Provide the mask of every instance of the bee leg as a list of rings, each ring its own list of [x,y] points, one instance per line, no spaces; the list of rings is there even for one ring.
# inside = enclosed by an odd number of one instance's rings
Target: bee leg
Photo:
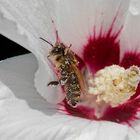
[[[70,77],[64,77],[60,79],[57,81],[52,81],[47,84],[49,86],[54,86],[54,87],[60,84],[62,86],[66,84],[69,78]]]
[[[47,57],[49,58],[51,56],[50,53]]]
[[[59,82],[62,86],[66,84],[68,80],[68,78],[64,78],[66,77],[62,78],[59,80]]]
[[[48,83],[47,86],[54,86],[54,87],[58,85],[59,85],[59,81],[52,81]]]
[[[66,76],[62,77],[59,81],[60,85],[64,86],[66,83],[67,85],[67,83],[69,80],[70,76]]]
[[[70,49],[72,45],[71,43],[69,47],[65,49],[64,55],[67,55],[70,50]]]

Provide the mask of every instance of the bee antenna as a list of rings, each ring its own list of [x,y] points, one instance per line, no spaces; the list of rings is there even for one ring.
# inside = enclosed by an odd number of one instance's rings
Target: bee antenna
[[[54,27],[56,38],[56,42],[58,42],[59,44],[60,40],[59,36],[58,31],[55,27],[55,24],[53,19],[52,18],[52,23]]]
[[[46,42],[51,46],[54,47],[54,45],[48,41],[41,37],[40,38],[40,39]]]
[[[70,43],[69,48],[71,48],[72,44],[71,45]]]
[[[56,41],[60,42],[59,35],[58,34],[58,30],[56,30]]]

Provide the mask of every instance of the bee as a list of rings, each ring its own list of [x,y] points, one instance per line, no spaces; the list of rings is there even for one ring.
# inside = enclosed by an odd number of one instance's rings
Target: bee
[[[60,85],[64,91],[66,98],[68,104],[72,107],[76,107],[77,104],[80,103],[80,97],[84,91],[84,82],[82,74],[79,69],[78,67],[78,63],[79,63],[75,56],[74,52],[69,48],[71,48],[71,44],[69,47],[65,46],[62,42],[58,41],[56,41],[55,45],[52,44],[46,40],[42,38],[39,38],[46,42],[50,45],[52,46],[52,48],[49,53],[48,58],[53,65],[56,71],[57,71],[56,75],[57,73],[58,80],[54,81],[50,81],[52,82],[48,83],[48,86],[55,86]]]

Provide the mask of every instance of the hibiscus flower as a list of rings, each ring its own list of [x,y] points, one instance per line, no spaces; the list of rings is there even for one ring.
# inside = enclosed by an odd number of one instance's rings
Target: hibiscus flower
[[[24,104],[15,109],[19,104],[19,99],[12,98],[14,104],[9,107],[3,105],[5,110],[10,110],[8,121],[12,118],[14,118],[12,123],[17,124],[18,128],[25,130],[21,135],[23,139],[26,138],[22,135],[27,135],[26,130],[30,130],[35,126],[39,125],[39,128],[46,131],[39,136],[31,135],[31,138],[35,137],[39,139],[43,138],[47,139],[96,139],[101,140],[105,139],[122,140],[128,139],[132,140],[140,138],[138,130],[139,130],[139,112],[140,106],[139,101],[140,83],[140,67],[139,26],[139,2],[135,0],[133,1],[125,0],[66,0],[39,0],[41,1],[33,0],[12,0],[0,0],[0,33],[23,46],[34,54],[38,62],[38,69],[35,75],[35,86],[39,94],[50,103],[46,108],[55,105],[57,112],[50,114],[50,110],[44,116],[40,112],[32,109],[28,106]],[[58,37],[56,40],[56,30],[58,33],[59,41],[66,46],[71,45],[70,50],[75,53],[75,58],[78,63],[77,68],[84,80],[85,85],[83,95],[81,92],[79,102],[74,106],[69,103],[68,98],[65,92],[61,90],[61,86],[55,87],[47,86],[48,83],[57,79],[57,73],[54,72],[54,68],[47,56],[50,52],[51,48],[58,41]],[[27,120],[26,125],[20,126],[15,119],[17,117],[13,114],[19,115],[19,121]],[[8,136],[13,136],[16,140],[14,128],[11,133],[7,132]],[[47,40],[48,44],[40,39],[40,37]],[[21,112],[24,108],[25,113],[27,110],[27,115],[25,115]],[[7,89],[8,94],[14,94],[9,89]],[[35,129],[36,133],[40,133],[40,129]],[[34,117],[31,114],[38,116],[30,120],[29,118]],[[2,131],[7,130],[4,127]],[[39,123],[36,125],[35,120]],[[111,135],[109,130],[112,130]],[[44,123],[41,122],[42,119]]]

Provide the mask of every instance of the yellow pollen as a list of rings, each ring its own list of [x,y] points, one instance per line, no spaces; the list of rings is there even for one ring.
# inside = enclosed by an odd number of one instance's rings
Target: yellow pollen
[[[130,68],[126,69],[117,65],[113,65],[111,66],[105,67],[105,68],[100,70],[96,73],[94,77],[90,77],[88,81],[89,87],[88,91],[90,95],[91,94],[95,95],[96,99],[96,101],[98,104],[105,103],[110,105],[113,107],[117,106],[127,101],[132,96],[136,93],[136,90],[138,85],[140,81],[140,71],[139,67],[135,66],[131,66]]]

